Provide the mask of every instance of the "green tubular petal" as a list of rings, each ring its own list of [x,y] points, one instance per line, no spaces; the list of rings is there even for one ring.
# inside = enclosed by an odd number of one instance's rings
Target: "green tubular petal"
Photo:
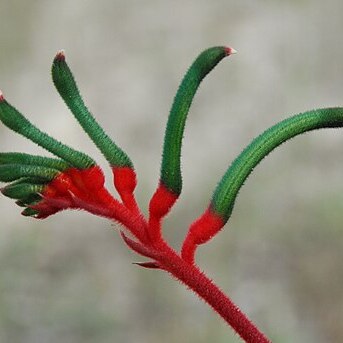
[[[15,202],[17,206],[18,205],[20,207],[25,207],[28,205],[24,204],[26,203],[21,200],[18,200]]]
[[[42,180],[41,178],[28,177],[24,177],[12,182],[11,181],[11,185],[20,184],[39,184],[37,185],[45,183],[46,180]]]
[[[21,164],[38,166],[42,166],[55,169],[62,171],[71,167],[71,165],[60,159],[46,157],[15,152],[10,152],[6,153],[0,153],[0,165],[5,164]]]
[[[72,73],[65,60],[64,52],[60,52],[56,56],[53,62],[52,69],[52,73],[53,81],[59,93],[69,108],[84,130],[95,144],[113,168],[114,167],[134,167],[130,159],[123,150],[121,150],[105,132],[101,126],[97,122],[84,103]]]
[[[24,203],[22,200],[18,200],[15,202],[17,206],[18,205],[20,207],[26,207],[25,201]]]
[[[2,194],[10,198],[15,199],[21,199],[26,198],[34,194],[41,193],[46,185],[40,184],[18,183],[14,184],[11,184],[1,189]]]
[[[7,127],[29,139],[75,167],[80,169],[84,169],[96,165],[96,163],[90,157],[85,154],[75,150],[60,142],[45,133],[41,131],[27,120],[20,112],[11,105],[2,97],[0,99],[0,119]]]
[[[202,52],[193,63],[182,80],[174,100],[169,116],[165,134],[160,179],[169,190],[178,195],[181,193],[182,186],[181,165],[181,150],[183,134],[187,115],[194,96],[201,82],[204,78],[224,57],[229,55],[234,52],[232,49],[223,47],[213,47]]]
[[[32,194],[27,197],[16,201],[16,204],[21,207],[27,207],[28,205],[32,205],[38,203],[42,199],[40,195],[36,194]]]
[[[38,212],[40,211],[30,208],[26,208],[20,213],[24,216],[34,216],[40,213]]]
[[[229,168],[219,183],[214,192],[211,203],[211,209],[222,217],[226,222],[231,215],[235,200],[240,189],[249,175],[259,162],[273,150],[284,142],[298,135],[308,131],[324,128],[332,128],[343,127],[343,108],[338,107],[336,108],[329,108],[313,110],[299,114],[282,121],[268,129],[263,133],[252,141],[234,161]]]
[[[7,164],[3,165],[0,165],[0,182],[10,182],[25,177],[31,177],[43,179],[47,181],[52,181],[60,171],[55,169],[38,166],[27,165],[11,164]]]

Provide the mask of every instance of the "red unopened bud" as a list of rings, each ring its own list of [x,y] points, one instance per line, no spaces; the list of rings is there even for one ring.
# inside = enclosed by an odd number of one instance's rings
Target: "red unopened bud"
[[[59,50],[61,51],[58,51],[55,57],[56,60],[63,61],[65,60],[65,51],[63,50]]]
[[[230,47],[225,47],[225,49],[224,49],[227,56],[237,53],[238,52],[234,49]]]

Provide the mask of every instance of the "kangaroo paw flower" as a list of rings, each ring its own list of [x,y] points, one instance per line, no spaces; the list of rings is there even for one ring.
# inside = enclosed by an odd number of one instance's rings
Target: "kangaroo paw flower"
[[[113,183],[121,199],[117,199],[106,189],[103,171],[91,157],[57,140],[39,129],[14,107],[6,101],[4,95],[0,91],[0,121],[10,129],[36,143],[56,157],[47,157],[18,152],[0,152],[0,182],[6,183],[0,190],[3,195],[15,200],[16,204],[22,208],[22,215],[42,219],[67,209],[80,209],[99,216],[105,217],[121,225],[120,232],[122,239],[131,250],[148,259],[134,264],[144,268],[161,270],[168,273],[185,285],[206,302],[248,343],[266,343],[270,342],[265,336],[215,284],[198,267],[195,262],[196,251],[199,246],[208,242],[219,233],[230,218],[239,191],[256,166],[272,151],[286,141],[300,134],[317,129],[343,127],[343,107],[337,107],[320,109],[304,112],[277,123],[253,140],[231,164],[218,184],[206,209],[190,226],[179,254],[163,239],[162,222],[178,199],[182,190],[181,159],[182,142],[186,121],[192,102],[200,84],[209,72],[224,58],[235,53],[233,48],[218,46],[205,50],[197,57],[184,76],[174,99],[166,125],[160,174],[157,188],[149,203],[149,217],[145,219],[138,206],[134,194],[137,183],[137,177],[131,159],[107,134],[88,109],[84,102],[72,73],[66,62],[64,51],[57,53],[52,65],[52,78],[58,92],[82,128],[107,160],[113,172]]]
[[[170,112],[165,132],[159,185],[149,205],[151,228],[149,234],[154,239],[160,239],[161,223],[161,219],[166,216],[180,195],[182,188],[181,163],[181,152],[182,142],[187,116],[194,97],[202,81],[215,67],[223,58],[237,52],[233,49],[228,47],[219,46],[210,48],[202,52],[195,60],[186,73],[179,87],[173,102]]]

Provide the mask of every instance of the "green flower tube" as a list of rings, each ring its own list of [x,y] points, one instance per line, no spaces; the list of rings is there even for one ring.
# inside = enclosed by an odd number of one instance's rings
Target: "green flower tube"
[[[183,79],[175,96],[166,127],[161,168],[160,180],[168,190],[177,195],[181,193],[182,187],[181,164],[181,154],[182,140],[187,116],[192,102],[196,92],[200,84],[207,74],[225,57],[235,53],[235,49],[220,46],[210,48],[202,52],[196,59],[188,70]]]
[[[56,56],[53,62],[52,69],[52,78],[58,92],[82,127],[104,156],[112,167],[128,167],[133,168],[133,165],[130,159],[124,151],[118,147],[97,122],[84,103],[73,75],[65,60],[64,52],[60,51]]]
[[[323,128],[334,128],[343,127],[343,107],[336,107],[334,108],[328,108],[312,110],[293,116],[274,125],[252,141],[233,162],[224,175],[214,192],[210,206],[211,210],[220,215],[226,222],[231,215],[238,192],[250,174],[263,158],[267,156],[274,149],[286,141],[300,134],[310,131]]]
[[[75,150],[68,146],[56,140],[47,134],[41,131],[31,123],[15,108],[5,100],[2,93],[0,91],[0,120],[5,126],[27,138],[62,159],[76,168],[85,169],[90,167],[96,165],[95,161],[85,154]]]

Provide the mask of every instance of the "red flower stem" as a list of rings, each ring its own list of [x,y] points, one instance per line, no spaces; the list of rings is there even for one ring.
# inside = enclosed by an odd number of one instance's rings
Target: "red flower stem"
[[[161,242],[161,247],[159,248],[165,252],[158,257],[158,261],[161,265],[162,269],[164,269],[187,286],[214,309],[238,334],[246,343],[270,343],[270,341],[225,294],[195,265],[193,265],[183,260],[176,252],[163,242]]]
[[[162,240],[162,230],[161,225],[162,219],[154,216],[150,216],[147,228],[147,234],[150,242],[153,244]]]
[[[168,214],[171,208],[178,199],[178,194],[176,194],[171,191],[160,181],[157,189],[151,199],[149,205],[149,217],[147,231],[148,229],[148,237],[152,243],[162,241],[162,221],[164,217]]]
[[[136,237],[144,244],[139,237],[143,232],[139,228],[130,226],[133,225],[142,228],[148,229],[149,234],[154,233],[158,235],[154,237],[153,241],[146,242],[147,250],[151,250],[151,254],[158,263],[160,269],[164,269],[177,279],[187,286],[214,309],[235,331],[246,343],[267,343],[271,342],[265,336],[230,299],[230,298],[221,291],[196,265],[186,261],[180,256],[163,240],[160,229],[160,224],[161,220],[155,220],[150,217],[148,225],[142,216],[140,223],[132,222],[127,224],[130,232],[140,232]]]
[[[92,207],[83,208],[87,211],[97,215],[102,215],[120,223],[124,226],[138,239],[143,243],[147,243],[146,230],[147,225],[143,216],[139,210],[137,205],[137,211],[133,211],[132,209],[129,209],[123,204],[113,197],[111,193],[104,187],[97,191],[97,197],[100,201],[101,205],[96,201],[97,208],[102,209],[102,214],[98,213],[93,213]]]
[[[134,195],[133,193],[127,193],[121,195],[122,201],[125,206],[133,212],[137,214],[140,214],[140,211]]]
[[[186,261],[192,264],[194,264],[195,253],[198,246],[207,242],[221,230],[225,224],[225,222],[222,217],[218,215],[209,207],[199,218],[192,223],[189,229],[181,250],[181,257]]]
[[[112,167],[113,174],[114,180],[114,185],[119,194],[124,205],[126,207],[130,210],[137,215],[142,215],[139,208],[135,198],[134,191],[136,187],[137,183],[136,173],[132,167],[125,166],[127,167]]]
[[[163,216],[169,209],[170,202],[166,200],[164,196],[162,198],[162,204],[158,201],[158,196],[155,196],[155,201],[150,203],[150,217],[148,221],[144,218],[139,209],[134,198],[133,192],[121,192],[122,202],[119,201],[112,196],[105,187],[100,187],[93,193],[93,197],[89,196],[84,199],[74,195],[73,199],[76,205],[94,214],[104,216],[119,222],[124,226],[133,234],[137,241],[132,240],[122,233],[124,241],[135,251],[144,256],[150,257],[153,261],[148,263],[149,268],[151,266],[165,270],[188,287],[213,308],[235,331],[246,343],[266,343],[270,342],[245,315],[198,267],[194,264],[193,255],[195,249],[190,249],[192,257],[188,261],[181,256],[164,241],[161,231],[161,223]],[[202,234],[198,243],[202,243],[204,238]],[[173,203],[177,197],[171,197]],[[131,194],[131,199],[127,198]]]

